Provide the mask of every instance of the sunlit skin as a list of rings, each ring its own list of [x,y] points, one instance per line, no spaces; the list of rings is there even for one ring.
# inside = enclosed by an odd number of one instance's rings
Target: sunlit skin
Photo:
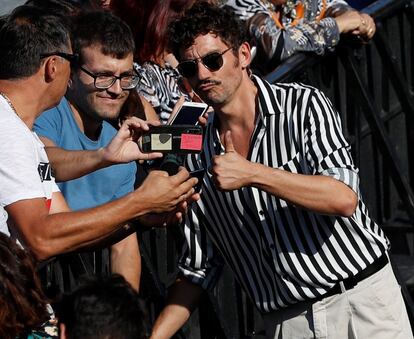
[[[119,79],[109,88],[104,90],[95,88],[93,78],[78,68],[73,71],[67,95],[75,111],[81,112],[82,119],[86,119],[100,123],[105,119],[116,119],[122,106],[128,97],[130,90],[122,90]],[[119,76],[133,73],[133,53],[122,59],[118,59],[110,55],[104,55],[101,51],[100,46],[89,46],[82,50],[81,66],[91,72],[96,74],[100,73]]]

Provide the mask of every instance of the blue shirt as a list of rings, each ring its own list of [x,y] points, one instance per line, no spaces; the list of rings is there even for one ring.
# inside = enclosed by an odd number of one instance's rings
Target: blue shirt
[[[133,190],[134,186],[136,170],[136,164],[133,162],[126,164],[119,164],[101,169],[79,178],[58,184],[71,209],[76,210],[94,207],[118,198],[123,196]],[[117,132],[109,123],[103,121],[101,133],[98,140],[91,140],[80,130],[76,122],[72,111],[67,100],[63,98],[58,106],[45,112],[35,121],[34,130],[38,135],[48,138],[58,146],[67,150],[96,150],[107,145]]]

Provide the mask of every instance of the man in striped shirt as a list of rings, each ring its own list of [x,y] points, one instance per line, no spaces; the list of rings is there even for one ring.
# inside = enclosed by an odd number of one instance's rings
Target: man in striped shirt
[[[206,127],[203,154],[188,157],[189,170],[205,168],[201,200],[191,206],[184,228],[186,243],[179,265],[182,274],[173,288],[167,305],[154,325],[153,338],[168,338],[183,325],[195,306],[202,290],[210,288],[216,280],[223,260],[230,267],[241,285],[263,315],[268,338],[413,338],[401,293],[387,258],[388,242],[382,231],[370,217],[359,193],[358,175],[349,152],[349,146],[343,135],[338,114],[323,93],[309,86],[298,84],[271,84],[249,74],[250,48],[241,33],[238,22],[228,11],[201,3],[194,6],[172,26],[171,37],[175,55],[180,62],[178,69],[189,81],[200,97],[215,109]]]

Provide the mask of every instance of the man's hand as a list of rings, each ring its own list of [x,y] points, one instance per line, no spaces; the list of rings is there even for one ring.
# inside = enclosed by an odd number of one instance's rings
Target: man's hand
[[[213,175],[213,180],[217,188],[221,190],[235,190],[248,185],[251,181],[251,177],[254,176],[254,170],[251,162],[247,160],[239,154],[237,152],[234,147],[230,131],[226,131],[224,139],[225,154],[223,155],[215,156],[212,160],[212,166],[211,171]]]
[[[159,213],[175,211],[180,204],[186,201],[194,201],[199,199],[199,195],[195,194],[193,186],[195,186],[198,182],[197,178],[192,178],[186,169],[180,168],[179,172],[175,175],[169,176],[167,172],[157,170],[151,171],[140,187],[136,191],[140,193],[140,201],[136,203],[145,203],[148,207],[148,213]],[[180,213],[179,218],[182,218],[182,211],[176,211]]]
[[[151,126],[158,126],[161,122],[155,120],[149,121],[145,121],[136,117],[130,117],[123,122],[118,132],[108,145],[103,150],[103,160],[112,164],[125,163],[137,160],[148,160],[162,157],[162,154],[158,152],[146,153],[141,152],[138,141],[141,136],[143,131],[148,131]]]

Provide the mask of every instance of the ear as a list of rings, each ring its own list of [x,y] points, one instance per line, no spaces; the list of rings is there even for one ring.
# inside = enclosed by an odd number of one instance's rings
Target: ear
[[[54,80],[56,78],[58,70],[58,64],[60,61],[57,56],[51,56],[47,58],[44,63],[44,68],[45,80],[46,82],[50,82]]]
[[[251,61],[251,50],[250,46],[248,42],[243,42],[239,48],[239,61],[242,68],[245,69],[250,65]]]

